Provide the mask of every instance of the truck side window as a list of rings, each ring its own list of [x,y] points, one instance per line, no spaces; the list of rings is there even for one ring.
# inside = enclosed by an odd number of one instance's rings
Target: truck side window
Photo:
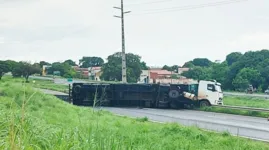
[[[215,91],[215,86],[212,84],[208,84],[207,87],[207,89],[211,91]]]

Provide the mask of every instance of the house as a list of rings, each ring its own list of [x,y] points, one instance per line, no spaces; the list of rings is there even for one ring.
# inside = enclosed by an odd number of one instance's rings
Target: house
[[[90,67],[88,68],[89,74],[89,79],[91,80],[100,81],[100,77],[102,73],[101,68],[102,67]]]
[[[174,79],[172,79],[172,75],[178,75],[175,73],[170,71],[159,69],[151,69],[149,70],[142,70],[142,72],[139,79],[138,83],[147,83],[147,78],[149,79],[148,82],[149,83],[156,83],[169,84],[169,83],[178,84],[191,83],[194,81],[191,79],[187,79],[187,78],[183,76],[179,76],[178,78]]]
[[[73,66],[74,70],[79,74],[81,75],[81,78],[88,78],[89,77],[89,73],[88,68],[81,68],[78,66]]]
[[[190,68],[185,68],[179,67],[178,70],[178,74],[183,74],[181,73],[186,72],[190,70]]]
[[[158,79],[171,78],[171,77],[173,73],[173,72],[165,70],[150,70],[150,78],[153,79]]]

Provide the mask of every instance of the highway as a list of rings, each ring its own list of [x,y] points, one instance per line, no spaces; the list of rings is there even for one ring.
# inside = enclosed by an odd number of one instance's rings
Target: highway
[[[182,110],[160,109],[153,109],[145,108],[141,109],[137,108],[128,108],[106,107],[102,107],[98,109],[108,110],[114,114],[123,116],[134,117],[134,118],[139,117],[146,117],[150,120],[162,123],[178,123],[182,125],[189,126],[196,126],[202,129],[219,132],[229,131],[232,135],[239,136],[259,140],[265,141],[269,142],[269,121],[265,118],[252,117],[235,115],[218,113],[207,112],[190,110]],[[41,91],[47,94],[56,95],[58,98],[61,93],[64,98],[68,96],[64,93],[48,90],[42,90]]]
[[[269,122],[264,118],[251,117],[234,115],[217,113],[206,112],[189,110],[182,110],[150,109],[146,108],[142,109],[136,108],[114,108],[104,107],[103,109],[122,116],[135,117],[147,117],[149,120],[164,123],[178,123],[182,125],[189,126],[196,126],[202,129],[220,132],[229,131],[232,135],[239,136],[254,139],[256,140],[269,141]]]
[[[60,78],[56,78],[54,79],[50,77],[33,76],[29,77],[33,79],[48,80],[54,80],[55,85],[56,84],[61,84],[66,85],[74,83],[92,83],[89,81],[81,80],[77,79],[73,79],[73,82],[68,82],[67,79]],[[254,97],[263,99],[268,100],[269,100],[269,95],[261,94],[247,94],[243,93],[231,92],[224,92],[224,95],[227,96],[233,96],[250,97]]]

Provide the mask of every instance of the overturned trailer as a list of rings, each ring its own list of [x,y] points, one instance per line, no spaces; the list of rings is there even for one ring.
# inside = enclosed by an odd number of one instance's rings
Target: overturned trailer
[[[219,105],[223,105],[223,95],[221,89],[221,85],[215,81],[200,81],[196,84],[170,84],[166,85],[162,84],[120,84],[82,83],[73,83],[72,90],[72,100],[74,105],[83,106],[132,106],[154,108],[180,108],[186,105],[194,105],[199,107],[202,106]]]

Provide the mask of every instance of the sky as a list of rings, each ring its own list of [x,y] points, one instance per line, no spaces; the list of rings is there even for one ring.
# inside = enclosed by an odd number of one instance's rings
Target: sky
[[[225,60],[226,55],[232,52],[244,52],[254,50],[269,49],[269,0],[124,0],[125,11],[131,11],[131,13],[125,15],[125,21],[126,53],[133,53],[141,56],[143,60],[150,66],[177,65],[182,65],[186,62],[195,58],[207,58],[212,61],[219,60]],[[115,6],[120,6],[120,0],[0,0],[0,59],[4,60],[9,59],[18,61],[22,60],[26,61],[37,62],[44,60],[49,62],[62,61],[68,59],[72,59],[78,62],[83,56],[99,56],[106,60],[107,56],[119,51],[121,51],[121,20],[112,16],[115,15],[120,15],[120,11],[112,8]],[[231,3],[227,1],[238,1],[235,3]],[[196,9],[184,9],[187,8],[194,8],[200,6]]]

